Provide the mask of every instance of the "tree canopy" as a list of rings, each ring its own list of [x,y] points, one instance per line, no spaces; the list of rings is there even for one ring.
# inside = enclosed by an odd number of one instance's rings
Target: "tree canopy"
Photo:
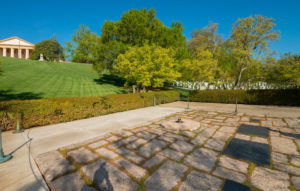
[[[235,82],[235,87],[239,86],[242,75],[245,70],[249,68],[255,64],[255,57],[260,55],[269,48],[269,43],[279,38],[279,32],[274,30],[275,24],[273,18],[269,18],[259,15],[257,15],[254,17],[251,16],[243,19],[238,19],[236,23],[233,24],[231,35],[227,41],[228,45],[231,49],[231,53],[236,61],[238,71]]]
[[[106,21],[101,28],[101,34],[99,37],[94,33],[92,33],[88,27],[81,25],[72,37],[72,41],[66,43],[66,51],[74,62],[93,63],[95,68],[101,76],[103,70],[107,69],[111,70],[113,68],[114,62],[118,55],[123,53],[132,46],[144,46],[144,44],[152,45],[152,44],[160,46],[164,48],[173,48],[175,51],[175,57],[179,59],[187,55],[186,37],[182,34],[183,28],[180,22],[173,22],[170,28],[166,26],[156,17],[155,9],[139,9],[141,10],[133,9],[124,13],[119,21]]]
[[[232,88],[238,88],[248,83],[262,81],[289,85],[293,84],[299,86],[299,56],[295,55],[285,55],[279,59],[273,56],[269,47],[270,43],[279,39],[280,33],[275,30],[275,24],[274,19],[259,15],[251,16],[245,18],[239,19],[232,25],[232,29],[229,37],[224,39],[218,32],[218,24],[211,22],[205,27],[201,29],[196,29],[192,31],[190,40],[187,40],[183,34],[183,25],[179,22],[173,22],[170,27],[163,24],[157,17],[154,9],[132,9],[121,16],[120,20],[114,21],[106,20],[101,28],[101,35],[98,36],[87,27],[82,24],[72,37],[72,41],[67,43],[67,49],[73,61],[87,63],[93,63],[94,69],[102,76],[103,71],[107,69],[125,79],[127,85],[137,85],[141,87],[161,87],[166,82],[177,79],[188,81],[204,81],[210,83],[217,83],[225,88],[229,88],[224,85],[230,83]]]
[[[133,46],[127,51],[123,54],[120,54],[117,58],[115,62],[114,68],[115,72],[126,80],[126,85],[137,85],[144,88],[151,87],[163,87],[165,82],[170,82],[181,76],[180,74],[176,69],[176,61],[174,58],[174,51],[170,48],[163,48],[159,46],[155,45],[148,45],[146,43],[143,47]]]
[[[76,31],[74,35],[72,35],[72,41],[70,42],[66,42],[66,51],[71,59],[71,61],[79,63],[92,63],[93,57],[92,50],[96,44],[97,38],[96,34],[91,32],[89,28],[88,27],[84,25],[80,25],[80,28]]]
[[[44,40],[36,44],[32,53],[30,56],[30,59],[37,60],[40,58],[40,54],[43,54],[45,60],[51,61],[55,61],[64,60],[64,55],[63,48],[55,38],[51,38],[47,40]]]
[[[294,54],[286,53],[276,62],[272,64],[270,64],[266,67],[270,67],[267,70],[267,81],[269,82],[276,83],[282,86],[282,85],[293,86],[300,86],[300,55]]]

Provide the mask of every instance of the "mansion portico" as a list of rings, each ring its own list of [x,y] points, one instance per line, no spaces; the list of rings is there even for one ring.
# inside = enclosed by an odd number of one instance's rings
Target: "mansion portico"
[[[31,43],[17,37],[11,37],[6,39],[0,40],[0,56],[12,57],[19,58],[23,58],[28,59],[33,50],[35,45]]]

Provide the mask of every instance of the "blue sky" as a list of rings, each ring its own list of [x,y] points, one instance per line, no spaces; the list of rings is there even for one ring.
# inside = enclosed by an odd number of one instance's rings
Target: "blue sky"
[[[54,33],[62,46],[66,41],[70,41],[71,36],[81,23],[89,26],[93,32],[100,34],[100,28],[105,20],[119,20],[123,13],[131,9],[152,8],[156,10],[157,16],[165,25],[170,26],[173,21],[180,21],[184,28],[184,35],[189,39],[189,35],[192,30],[201,28],[207,25],[209,21],[219,23],[219,31],[225,38],[229,36],[232,24],[239,18],[242,18],[257,14],[275,18],[276,28],[281,31],[281,37],[279,42],[272,43],[271,48],[280,54],[286,52],[300,53],[300,0],[219,0],[211,0],[207,1],[203,0],[115,0],[108,1],[100,0],[53,0],[49,1],[43,0],[16,0],[12,1],[1,1],[1,14],[0,39],[16,36],[33,43],[52,37]]]

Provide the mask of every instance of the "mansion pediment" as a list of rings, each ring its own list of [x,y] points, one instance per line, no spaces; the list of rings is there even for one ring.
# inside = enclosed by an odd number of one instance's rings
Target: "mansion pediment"
[[[0,40],[0,45],[21,46],[34,47],[34,44],[31,43],[17,37],[11,37],[6,39]]]

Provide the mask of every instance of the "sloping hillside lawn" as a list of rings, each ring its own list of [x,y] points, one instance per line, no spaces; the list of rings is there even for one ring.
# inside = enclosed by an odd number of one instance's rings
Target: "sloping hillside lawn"
[[[92,65],[67,63],[51,62],[46,62],[4,57],[0,57],[3,72],[0,78],[0,101],[6,100],[19,99],[23,100],[26,99],[33,99],[57,97],[72,97],[95,96],[99,96],[111,94],[124,93],[128,92],[110,75],[105,75],[101,80],[93,69]]]

